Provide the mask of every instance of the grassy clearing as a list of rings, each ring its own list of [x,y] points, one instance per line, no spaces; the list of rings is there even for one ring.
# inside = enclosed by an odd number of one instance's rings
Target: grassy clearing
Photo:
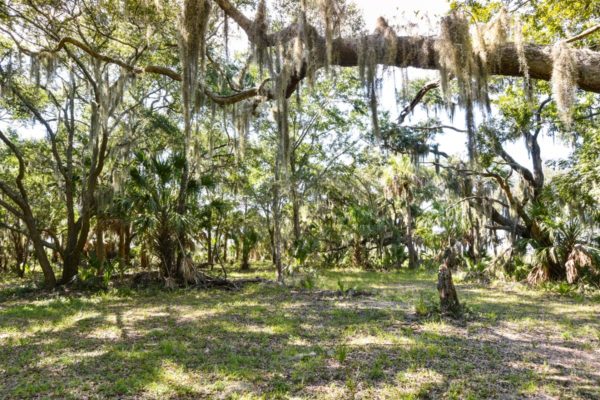
[[[118,290],[81,297],[12,298],[11,285],[3,285],[0,307],[0,398],[198,398],[237,399],[313,398],[334,399],[346,398],[381,399],[444,398],[452,399],[487,398],[600,398],[600,303],[587,298],[573,299],[525,289],[517,285],[488,287],[458,284],[460,299],[467,304],[471,319],[459,324],[433,317],[418,317],[415,310],[431,308],[435,301],[435,275],[428,273],[381,273],[332,271],[320,276],[312,292],[257,283],[235,292],[215,290],[142,291]],[[341,298],[330,294],[341,287],[371,291],[372,296]]]

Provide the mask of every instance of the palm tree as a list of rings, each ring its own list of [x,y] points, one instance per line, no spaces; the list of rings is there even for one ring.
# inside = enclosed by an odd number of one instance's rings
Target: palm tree
[[[177,201],[179,194],[179,182],[182,169],[183,156],[166,152],[149,158],[140,152],[135,155],[138,166],[131,169],[130,173],[134,189],[132,197],[137,214],[134,220],[134,225],[142,242],[148,243],[150,248],[159,259],[161,272],[168,284],[184,280],[185,271],[177,265],[178,255],[185,259],[189,256],[186,253],[190,246],[191,241],[181,241],[181,232],[187,237],[191,227],[190,217],[193,213],[180,214],[177,209]],[[200,187],[195,180],[190,180],[187,186],[186,198],[189,206],[193,206],[191,200]]]

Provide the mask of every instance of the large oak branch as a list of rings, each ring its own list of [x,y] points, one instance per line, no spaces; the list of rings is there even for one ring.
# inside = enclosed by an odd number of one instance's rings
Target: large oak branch
[[[422,69],[439,69],[439,57],[436,44],[438,39],[434,37],[414,36],[398,36],[396,58],[391,65],[399,67],[412,67]],[[222,10],[244,30],[252,42],[258,42],[270,46],[293,39],[296,35],[301,34],[301,29],[309,29],[316,33],[315,28],[310,26],[303,28],[301,24],[295,23],[288,26],[279,31],[271,33],[257,31],[254,21],[248,18],[241,12],[228,0],[214,0]],[[577,84],[583,90],[600,93],[600,53],[585,49],[575,49],[573,53],[578,72]],[[552,67],[551,47],[532,44],[526,44],[525,49],[525,57],[527,61],[529,77],[547,81],[551,79]],[[362,37],[336,38],[333,43],[333,64],[346,67],[353,67],[359,65],[359,50],[363,41]],[[503,76],[522,77],[523,73],[520,66],[517,49],[514,44],[510,43],[499,48],[499,61],[490,68],[491,75]],[[317,45],[316,63],[325,65],[326,56],[325,39],[321,36],[316,38]],[[377,51],[376,64],[390,65],[385,51]],[[376,35],[370,35],[368,43],[377,43]]]

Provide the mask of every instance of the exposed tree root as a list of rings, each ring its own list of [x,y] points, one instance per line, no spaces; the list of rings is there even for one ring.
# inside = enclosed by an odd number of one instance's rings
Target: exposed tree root
[[[197,271],[191,281],[186,284],[185,282],[171,278],[166,278],[161,277],[159,272],[139,272],[131,277],[131,286],[135,288],[141,288],[155,286],[163,286],[169,289],[184,288],[192,288],[205,289],[218,288],[230,290],[238,290],[248,284],[259,283],[275,283],[273,281],[258,277],[239,279],[229,279],[221,277],[212,276],[202,272]]]

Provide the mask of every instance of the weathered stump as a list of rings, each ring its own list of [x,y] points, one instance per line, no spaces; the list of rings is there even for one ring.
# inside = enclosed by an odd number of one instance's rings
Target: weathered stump
[[[438,282],[437,287],[440,300],[440,309],[443,314],[451,314],[456,315],[460,313],[461,309],[456,290],[452,278],[452,274],[448,264],[448,258],[446,258],[445,262],[440,266],[438,274]]]

